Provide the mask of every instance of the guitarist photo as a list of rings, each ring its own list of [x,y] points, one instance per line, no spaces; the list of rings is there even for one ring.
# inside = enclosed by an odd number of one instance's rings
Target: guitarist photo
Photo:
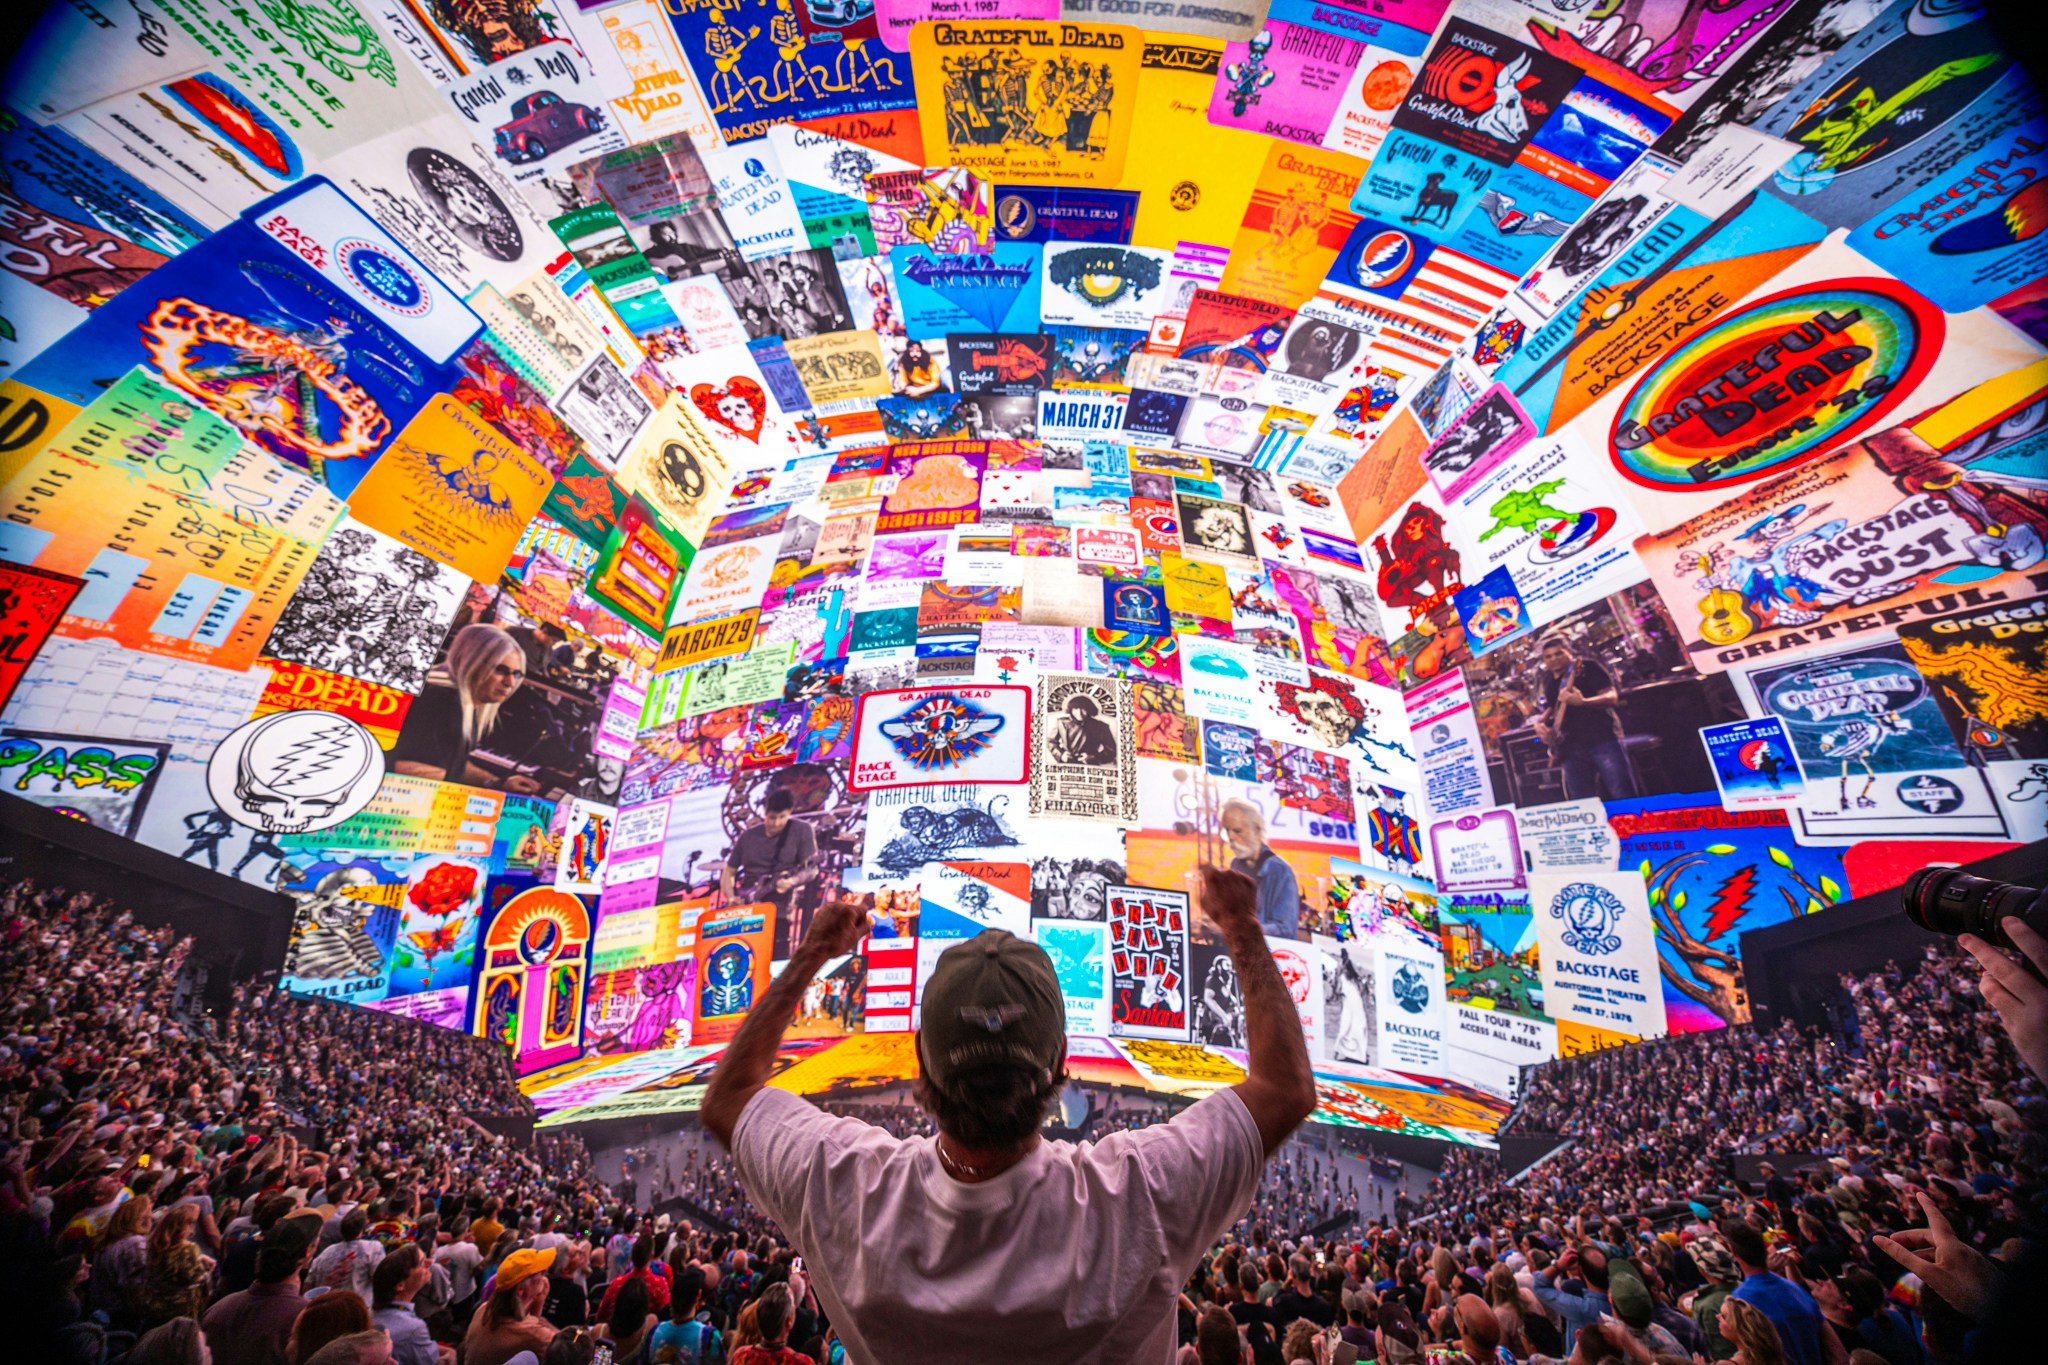
[[[1532,723],[1549,750],[1553,760],[1562,766],[1565,799],[1595,797],[1613,802],[1639,795],[1622,741],[1619,692],[1611,673],[1595,659],[1579,657],[1564,634],[1551,634],[1540,645],[1542,712]]]
[[[793,818],[794,794],[785,787],[771,789],[763,804],[763,822],[742,830],[720,874],[719,889],[725,904],[774,903],[779,931],[787,924],[797,890],[817,876],[817,846],[815,833],[808,823]]]

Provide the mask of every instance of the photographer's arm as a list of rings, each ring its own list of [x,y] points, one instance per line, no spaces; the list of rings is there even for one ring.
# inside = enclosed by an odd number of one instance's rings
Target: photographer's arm
[[[2048,986],[1997,947],[1974,935],[1964,934],[1958,940],[1985,970],[1979,988],[1999,1016],[2022,1060],[2037,1077],[2048,1082]],[[2036,967],[2048,974],[2048,942],[2018,918],[2008,917],[2002,922],[2005,933]]]

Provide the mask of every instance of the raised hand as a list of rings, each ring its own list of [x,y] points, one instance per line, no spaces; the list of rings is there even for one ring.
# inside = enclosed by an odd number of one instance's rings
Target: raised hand
[[[1206,865],[1199,869],[1202,910],[1227,934],[1237,930],[1258,931],[1257,886],[1250,878],[1238,872]]]
[[[1974,1323],[1983,1321],[2002,1285],[2002,1274],[1990,1260],[1959,1238],[1932,1199],[1922,1192],[1917,1197],[1928,1224],[1926,1228],[1910,1228],[1894,1235],[1874,1237],[1875,1244],[1889,1256],[1919,1276],[1925,1285]]]
[[[856,950],[868,931],[869,923],[866,911],[858,901],[850,898],[839,898],[820,907],[813,919],[801,944],[808,949],[815,946],[822,959],[848,954]]]

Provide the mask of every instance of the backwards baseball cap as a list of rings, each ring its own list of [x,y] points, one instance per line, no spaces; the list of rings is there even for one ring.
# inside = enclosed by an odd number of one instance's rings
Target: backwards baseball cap
[[[1054,968],[1044,948],[999,929],[989,929],[941,953],[923,994],[919,1046],[923,1074],[930,1083],[948,1089],[962,1074],[985,1065],[1020,1065],[1051,1070],[1060,1064],[1065,1042],[1065,1007]]]

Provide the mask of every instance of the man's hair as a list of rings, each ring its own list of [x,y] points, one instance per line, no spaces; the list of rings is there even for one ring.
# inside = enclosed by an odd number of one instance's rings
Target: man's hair
[[[266,1231],[281,1219],[296,1209],[298,1201],[291,1196],[279,1194],[265,1199],[257,1205],[254,1217],[259,1231]]]
[[[1226,1309],[1212,1306],[1203,1311],[1197,1321],[1195,1346],[1200,1365],[1237,1365],[1241,1361],[1240,1340],[1235,1321]]]
[[[1311,1283],[1314,1272],[1312,1263],[1305,1255],[1297,1254],[1290,1258],[1287,1264],[1289,1279],[1303,1283]]]
[[[1587,1283],[1593,1288],[1604,1292],[1609,1287],[1609,1268],[1606,1253],[1595,1247],[1589,1247],[1582,1250],[1579,1263]]]
[[[1768,1250],[1762,1233],[1746,1220],[1730,1218],[1718,1225],[1721,1237],[1737,1260],[1745,1265],[1762,1269],[1768,1265]]]
[[[778,1341],[787,1334],[794,1311],[793,1296],[787,1284],[778,1282],[770,1286],[759,1299],[756,1310],[756,1323],[765,1341]]]
[[[1234,812],[1241,816],[1250,830],[1262,839],[1265,835],[1267,827],[1264,815],[1255,804],[1242,798],[1232,797],[1224,802],[1219,810],[1219,819]]]
[[[978,1066],[955,1077],[948,1088],[933,1084],[921,1070],[912,1094],[944,1134],[967,1146],[1002,1151],[1020,1148],[1043,1123],[1066,1080],[1063,1071],[1049,1072],[1044,1068],[995,1063]]]
[[[635,1277],[624,1281],[620,1287],[607,1323],[608,1329],[613,1337],[630,1337],[639,1330],[653,1309],[653,1297],[646,1278]]]
[[[254,1269],[255,1282],[266,1284],[278,1284],[290,1279],[299,1270],[304,1252],[304,1244],[300,1239],[287,1238],[259,1246]]]
[[[368,1217],[364,1208],[360,1205],[350,1210],[342,1219],[339,1229],[341,1241],[351,1241],[358,1240],[362,1237],[368,1226]]]
[[[786,787],[778,787],[770,792],[765,799],[763,806],[764,812],[768,814],[785,813],[793,810],[795,803],[794,794]]]
[[[363,1365],[370,1360],[388,1358],[389,1339],[385,1329],[374,1327],[337,1338],[321,1348],[305,1361],[305,1365]]]
[[[392,1303],[402,1282],[425,1260],[417,1245],[408,1243],[387,1255],[378,1263],[372,1273],[372,1291],[375,1307],[382,1308]]]
[[[1885,1306],[1886,1293],[1883,1285],[1873,1273],[1861,1266],[1851,1265],[1844,1270],[1837,1284],[1858,1319],[1872,1317]]]
[[[642,1235],[633,1244],[630,1251],[630,1260],[635,1270],[645,1270],[653,1258],[655,1246],[652,1235]]]
[[[339,1289],[306,1301],[294,1324],[300,1360],[308,1358],[328,1343],[354,1333],[369,1331],[374,1325],[369,1307],[354,1290]]]
[[[677,1271],[670,1301],[671,1321],[680,1324],[689,1321],[704,1291],[705,1277],[703,1271],[695,1267],[685,1267]]]

